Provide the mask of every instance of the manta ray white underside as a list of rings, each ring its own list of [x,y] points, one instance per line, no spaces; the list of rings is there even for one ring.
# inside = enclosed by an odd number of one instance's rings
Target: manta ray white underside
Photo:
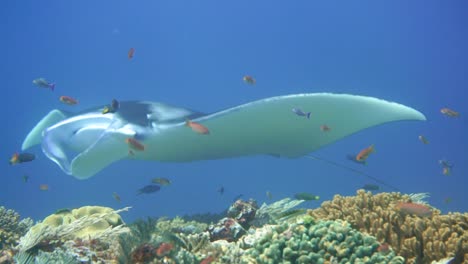
[[[115,113],[102,114],[103,107],[99,107],[74,115],[69,115],[59,110],[53,110],[42,119],[27,136],[22,145],[23,150],[41,143],[44,154],[60,166],[63,171],[80,179],[91,177],[115,161],[129,157],[129,147],[125,140],[133,137],[146,146],[144,151],[135,151],[130,158],[170,162],[184,162],[198,160],[217,159],[249,155],[265,154],[286,157],[300,157],[342,138],[366,128],[393,121],[408,120],[425,120],[425,116],[416,110],[400,104],[371,97],[343,94],[315,93],[280,96],[259,100],[210,114],[205,114],[160,103],[137,101],[120,102],[120,109]],[[209,129],[210,135],[197,134],[184,124],[187,119],[201,124]],[[310,119],[296,115],[292,110],[294,108],[312,113]],[[324,124],[332,129],[325,133],[319,128]]]

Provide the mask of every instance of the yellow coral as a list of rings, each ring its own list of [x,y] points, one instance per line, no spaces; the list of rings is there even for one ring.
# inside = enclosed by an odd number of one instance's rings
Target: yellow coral
[[[359,190],[356,196],[346,197],[335,195],[332,201],[323,202],[320,208],[307,211],[310,215],[317,219],[335,220],[340,219],[348,221],[352,226],[362,232],[366,232],[376,237],[381,243],[385,242],[390,244],[397,254],[406,258],[408,263],[426,263],[448,257],[455,257],[461,261],[468,261],[468,240],[468,213],[451,213],[447,215],[440,215],[440,211],[434,208],[432,218],[424,218],[400,214],[395,208],[395,204],[399,202],[407,202],[411,200],[410,196],[397,193],[382,193],[374,195],[370,192]]]

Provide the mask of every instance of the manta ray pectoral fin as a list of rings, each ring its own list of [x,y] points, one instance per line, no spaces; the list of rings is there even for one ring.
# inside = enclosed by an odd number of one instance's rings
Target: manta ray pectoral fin
[[[193,120],[209,128],[210,132],[209,136],[202,137],[182,128],[171,130],[171,135],[166,136],[164,142],[159,142],[160,148],[165,149],[163,160],[187,161],[205,159],[215,159],[247,155],[266,154],[274,154],[284,157],[300,157],[347,136],[367,128],[390,122],[405,120],[425,120],[425,116],[421,113],[414,109],[400,104],[371,97],[345,94],[315,93],[317,94],[298,94],[275,97],[259,100],[201,117]],[[310,119],[297,115],[292,109],[299,109],[306,113],[310,113]],[[331,129],[327,133],[320,129],[324,124]]]
[[[48,113],[45,117],[41,119],[37,125],[30,131],[23,142],[22,146],[22,150],[25,150],[35,145],[37,145],[41,143],[42,139],[42,134],[45,129],[67,118],[67,117],[62,111],[55,109]]]
[[[124,133],[120,133],[112,131],[108,131],[103,134],[99,140],[94,144],[74,158],[71,163],[70,171],[73,176],[79,179],[86,179],[94,175],[112,163],[128,156],[128,145],[124,142],[128,135]]]

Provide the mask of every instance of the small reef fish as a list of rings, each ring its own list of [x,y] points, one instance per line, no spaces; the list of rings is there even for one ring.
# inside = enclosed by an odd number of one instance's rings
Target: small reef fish
[[[35,159],[35,155],[30,153],[15,153],[9,161],[10,165],[14,165],[20,163],[29,162],[34,160]]]
[[[243,77],[243,81],[248,84],[253,85],[257,82],[256,81],[252,76],[246,75]]]
[[[443,114],[450,117],[458,117],[460,116],[459,112],[457,112],[451,109],[447,108],[443,108],[439,111]]]
[[[367,159],[371,153],[375,152],[375,148],[373,143],[372,145],[360,151],[356,156],[356,160],[362,162],[366,162]]]
[[[128,55],[128,59],[132,59],[134,57],[135,49],[134,48],[130,48],[127,55]]]
[[[153,180],[152,178],[152,183],[158,184],[164,186],[170,185],[171,183],[172,182],[168,179],[166,178],[154,178]]]
[[[68,214],[72,212],[70,211],[73,211],[68,208],[60,208],[62,209],[57,209],[53,214],[57,215],[64,214]]]
[[[367,163],[364,161],[360,161],[356,160],[356,158],[357,154],[349,154],[345,157],[349,160],[362,165],[364,165]]]
[[[71,97],[67,96],[60,96],[60,101],[68,105],[74,105],[78,104],[78,100],[75,99]]]
[[[432,211],[430,207],[426,205],[417,203],[405,202],[400,202],[395,205],[395,209],[398,211],[403,214],[415,215],[421,217],[428,217],[432,216]]]
[[[23,182],[25,183],[29,180],[29,176],[25,174],[25,175],[22,176]]]
[[[452,198],[448,197],[444,199],[444,203],[447,204],[451,203],[452,202]]]
[[[49,186],[46,184],[41,184],[40,183],[39,188],[41,191],[45,191],[49,190]]]
[[[375,191],[380,189],[381,188],[377,185],[373,184],[365,184],[362,188],[362,189],[370,191]]]
[[[51,83],[44,78],[38,78],[34,80],[33,79],[33,84],[41,88],[44,88],[51,89],[51,91],[54,91],[55,87],[55,83]]]
[[[446,160],[439,160],[439,164],[443,167],[442,169],[442,173],[447,176],[451,174],[451,169],[452,171],[453,164],[452,164]]]
[[[158,257],[162,257],[167,255],[171,252],[174,247],[175,246],[171,243],[162,242],[156,250],[156,254]]]
[[[266,191],[266,195],[269,200],[273,199],[272,198],[272,193],[270,191]]]
[[[449,176],[451,173],[451,169],[448,167],[444,167],[442,171],[443,174],[447,176]]]
[[[192,130],[198,133],[203,135],[207,135],[211,133],[210,132],[207,127],[206,127],[201,124],[194,122],[190,120],[187,120],[186,122],[186,126],[190,127]]]
[[[310,119],[311,112],[305,112],[302,110],[298,108],[293,108],[292,111],[293,112],[297,115],[299,116],[306,117],[308,118],[306,119]]]
[[[319,196],[308,193],[307,193],[301,192],[303,193],[296,193],[294,196],[295,199],[302,200],[310,201],[313,200],[319,200],[320,198]]]
[[[201,260],[200,264],[211,264],[215,259],[215,257],[213,256],[209,256]]]
[[[103,114],[111,113],[115,113],[120,107],[120,103],[115,99],[113,99],[111,103],[111,105],[108,105],[103,108],[102,113]]]
[[[147,185],[140,189],[139,189],[137,194],[139,195],[142,194],[147,194],[159,191],[160,190],[160,186],[158,185],[150,184],[152,185]]]
[[[119,195],[115,192],[114,191],[112,195],[113,197],[117,202],[121,202],[121,199]]]
[[[220,195],[223,195],[225,190],[223,186],[222,186],[216,191],[220,193]]]
[[[326,125],[321,125],[320,128],[322,132],[327,132],[331,130],[331,128]]]
[[[145,150],[145,146],[140,142],[133,138],[128,138],[124,140],[129,146],[131,148],[134,150],[143,151]]]
[[[452,168],[453,166],[453,164],[446,160],[442,159],[443,160],[439,160],[439,164],[443,166],[443,167]]]
[[[429,144],[429,142],[423,135],[419,135],[418,137],[420,141],[424,144]]]
[[[377,249],[377,251],[384,254],[388,254],[389,253],[391,249],[389,244],[387,243],[382,243],[382,245],[381,243]]]

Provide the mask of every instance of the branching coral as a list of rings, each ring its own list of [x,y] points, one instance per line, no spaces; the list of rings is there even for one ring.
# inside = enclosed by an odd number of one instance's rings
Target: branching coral
[[[12,209],[7,209],[1,205],[0,210],[0,250],[5,250],[10,249],[16,246],[20,237],[24,235],[29,229],[33,224],[33,220],[29,218],[24,219],[20,221],[20,215]]]
[[[383,193],[374,195],[370,192],[359,190],[357,196],[347,197],[336,195],[332,201],[323,202],[320,208],[313,210],[309,210],[309,214],[315,218],[332,220],[341,219],[347,221],[355,228],[373,235],[381,242],[389,243],[396,253],[406,258],[409,263],[427,263],[447,257],[456,257],[457,260],[468,261],[468,224],[468,214],[455,213],[441,216],[439,210],[432,210],[432,217],[419,217],[415,215],[404,215],[394,208],[398,202],[408,202],[415,197],[398,193]]]

